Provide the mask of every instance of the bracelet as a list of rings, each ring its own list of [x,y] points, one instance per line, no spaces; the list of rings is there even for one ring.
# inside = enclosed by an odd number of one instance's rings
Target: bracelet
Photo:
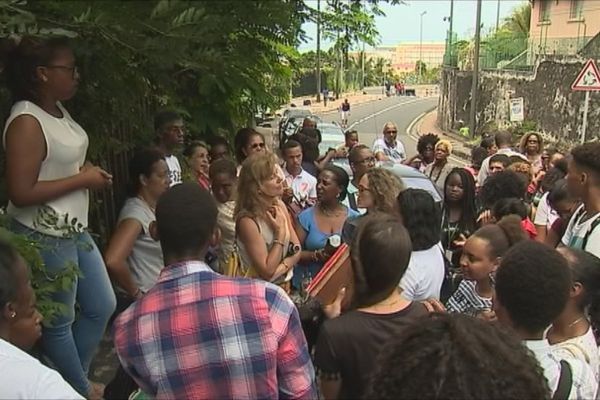
[[[277,240],[279,239],[274,239],[273,242],[273,244],[282,245],[280,246],[285,247],[285,244],[281,241]]]
[[[313,262],[318,262],[318,250],[314,250],[313,253]]]
[[[291,266],[288,265],[285,261],[286,260],[282,260],[281,264],[282,264],[286,267],[286,271],[287,270],[291,269]]]

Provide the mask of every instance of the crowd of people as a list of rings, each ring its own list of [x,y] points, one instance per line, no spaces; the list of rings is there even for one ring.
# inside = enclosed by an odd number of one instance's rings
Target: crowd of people
[[[126,398],[132,395],[163,399],[338,398],[432,399],[443,398],[524,398],[591,399],[598,396],[600,312],[600,142],[578,145],[565,154],[544,146],[541,133],[524,134],[518,147],[510,132],[498,131],[473,149],[470,166],[454,165],[451,143],[430,133],[419,137],[416,156],[408,158],[394,122],[385,123],[381,137],[371,146],[361,143],[359,132],[349,130],[341,146],[319,155],[320,133],[311,120],[277,149],[269,149],[262,133],[244,127],[235,134],[233,150],[225,137],[212,137],[206,142],[188,140],[184,119],[172,110],[157,113],[154,123],[156,143],[134,151],[129,163],[128,195],[106,248],[100,251],[87,230],[90,191],[112,186],[112,174],[86,161],[88,137],[62,104],[74,96],[79,77],[73,53],[63,40],[23,39],[6,69],[14,104],[3,133],[11,229],[37,243],[50,281],[71,265],[77,269],[77,278],[51,296],[63,309],[52,321],[41,320],[25,260],[8,244],[0,241],[0,398]],[[342,242],[350,247],[351,284],[341,288],[332,304],[319,304],[305,290]],[[111,320],[111,331],[120,366],[108,387],[89,380],[90,364]],[[440,192],[441,203],[424,189],[414,188],[383,166],[387,163],[404,164],[422,172]],[[39,342],[39,360],[27,352]],[[349,170],[335,162],[345,158]]]

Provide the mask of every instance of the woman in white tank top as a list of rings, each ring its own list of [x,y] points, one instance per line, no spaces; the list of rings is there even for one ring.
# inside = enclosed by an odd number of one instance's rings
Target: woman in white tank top
[[[5,70],[14,103],[3,133],[3,144],[6,151],[6,174],[9,202],[7,213],[13,218],[15,230],[28,236],[39,243],[48,279],[56,279],[70,266],[75,266],[80,275],[68,289],[53,294],[53,299],[65,305],[65,311],[51,321],[45,321],[42,338],[43,351],[63,377],[80,393],[87,398],[101,398],[102,386],[88,382],[87,374],[91,361],[115,306],[115,297],[101,256],[87,229],[89,200],[88,189],[102,189],[112,184],[112,175],[85,161],[88,144],[86,132],[71,117],[61,103],[73,97],[78,86],[79,76],[72,51],[64,40],[23,38],[10,54]],[[76,301],[78,305],[77,317],[74,309]],[[49,219],[55,219],[56,223],[49,223]]]

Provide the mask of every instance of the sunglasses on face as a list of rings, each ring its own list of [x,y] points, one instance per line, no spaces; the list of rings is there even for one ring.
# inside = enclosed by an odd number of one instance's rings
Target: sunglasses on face
[[[265,143],[255,143],[251,145],[251,148],[254,149],[261,148],[265,148]]]
[[[397,130],[388,130],[384,133],[390,134],[394,134],[397,133]]]

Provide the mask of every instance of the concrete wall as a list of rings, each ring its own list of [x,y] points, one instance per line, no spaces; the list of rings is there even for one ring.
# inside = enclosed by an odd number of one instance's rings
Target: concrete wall
[[[525,119],[537,122],[539,130],[558,141],[577,142],[579,135],[579,130],[582,124],[584,92],[572,92],[570,86],[585,63],[583,58],[567,60],[543,60],[532,73],[511,71],[482,71],[478,87],[480,93],[477,105],[477,119],[478,131],[487,123],[494,123],[501,127],[510,127],[509,114],[509,98],[524,97]],[[445,130],[457,128],[457,122],[463,119],[468,125],[470,108],[470,90],[472,79],[472,72],[446,68],[442,73],[438,114],[438,124]],[[588,140],[593,138],[600,139],[600,92],[591,92],[587,133]]]

